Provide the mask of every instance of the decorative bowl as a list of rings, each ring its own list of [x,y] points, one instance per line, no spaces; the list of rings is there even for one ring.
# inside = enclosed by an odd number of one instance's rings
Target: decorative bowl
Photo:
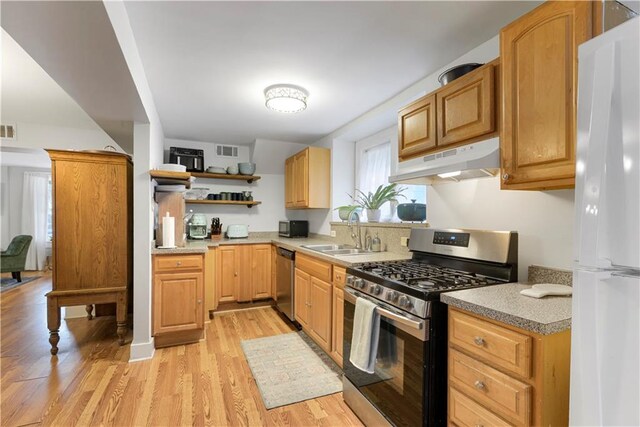
[[[240,175],[253,175],[255,172],[256,168],[256,164],[254,163],[238,163],[238,167]]]

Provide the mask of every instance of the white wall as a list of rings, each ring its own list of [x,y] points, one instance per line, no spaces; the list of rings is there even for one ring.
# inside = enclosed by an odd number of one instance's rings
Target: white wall
[[[152,358],[154,352],[154,342],[151,333],[151,304],[152,298],[151,275],[151,242],[153,234],[153,191],[148,171],[163,163],[164,134],[137,48],[124,3],[120,0],[103,1],[140,98],[150,123],[134,123],[133,187],[134,195],[134,240],[133,244],[134,256],[134,267],[133,318],[134,328],[130,354],[130,361]]]
[[[165,139],[165,162],[169,160],[169,147],[174,146],[178,147],[200,149],[204,150],[205,166],[216,166],[223,167],[235,165],[239,162],[256,162],[256,175],[260,175],[261,179],[251,184],[244,181],[216,180],[201,178],[197,178],[192,187],[208,188],[210,193],[251,191],[254,199],[263,203],[250,209],[245,206],[215,205],[186,205],[186,211],[206,214],[210,225],[211,218],[219,217],[223,225],[223,232],[229,224],[244,224],[249,225],[249,232],[270,232],[277,231],[278,221],[286,219],[307,219],[306,211],[286,210],[284,206],[284,163],[286,158],[304,149],[306,145],[290,142],[258,139],[250,146],[239,145],[239,156],[236,160],[215,156],[215,143],[174,139]]]
[[[500,191],[499,177],[495,177],[427,187],[427,219],[431,226],[441,228],[465,228],[518,231],[519,235],[519,280],[527,279],[527,267],[532,264],[568,269],[572,267],[572,251],[574,194],[574,190],[536,191]]]
[[[528,265],[534,264],[571,269],[574,190],[564,190],[544,192],[514,191],[500,191],[497,177],[427,187],[427,220],[433,227],[514,230],[519,232],[519,280],[526,280]],[[470,62],[486,63],[499,56],[499,36],[495,36],[449,64],[445,65],[387,101],[318,141],[314,145],[336,148],[341,142],[358,140],[380,132],[392,131],[396,125],[398,110],[411,101],[438,88],[437,76],[444,70],[458,64]],[[329,228],[330,213],[323,217],[318,213],[309,217],[314,219],[310,225],[312,231],[326,233]],[[355,168],[355,161],[350,165],[346,162],[340,166],[344,174],[347,167]]]
[[[63,149],[76,150],[80,149],[87,150],[102,150],[108,145],[114,146],[118,152],[123,152],[120,146],[113,141],[105,132],[98,128],[96,129],[74,128],[27,122],[9,122],[16,124],[17,134],[17,138],[15,141],[7,140],[1,140],[0,146],[9,147]]]

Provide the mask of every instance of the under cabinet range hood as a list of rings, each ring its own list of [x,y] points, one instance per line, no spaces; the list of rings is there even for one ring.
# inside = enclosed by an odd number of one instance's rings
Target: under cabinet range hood
[[[448,182],[455,182],[468,179],[496,176],[499,172],[500,160],[499,137],[458,147],[406,161],[398,164],[398,174],[390,177],[389,182],[409,184],[432,184]]]

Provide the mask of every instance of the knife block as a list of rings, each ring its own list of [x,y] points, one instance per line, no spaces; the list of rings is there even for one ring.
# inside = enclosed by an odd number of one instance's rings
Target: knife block
[[[158,231],[156,234],[156,245],[161,246],[164,244],[163,239],[163,226],[162,219],[169,211],[169,215],[175,218],[175,243],[177,247],[185,247],[184,234],[184,225],[185,205],[183,192],[155,192],[155,199],[158,204]]]

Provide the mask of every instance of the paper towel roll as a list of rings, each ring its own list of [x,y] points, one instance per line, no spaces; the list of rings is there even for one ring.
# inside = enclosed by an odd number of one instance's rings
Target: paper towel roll
[[[170,216],[168,211],[165,217],[163,217],[163,229],[162,233],[163,239],[163,247],[175,247],[175,218]]]

